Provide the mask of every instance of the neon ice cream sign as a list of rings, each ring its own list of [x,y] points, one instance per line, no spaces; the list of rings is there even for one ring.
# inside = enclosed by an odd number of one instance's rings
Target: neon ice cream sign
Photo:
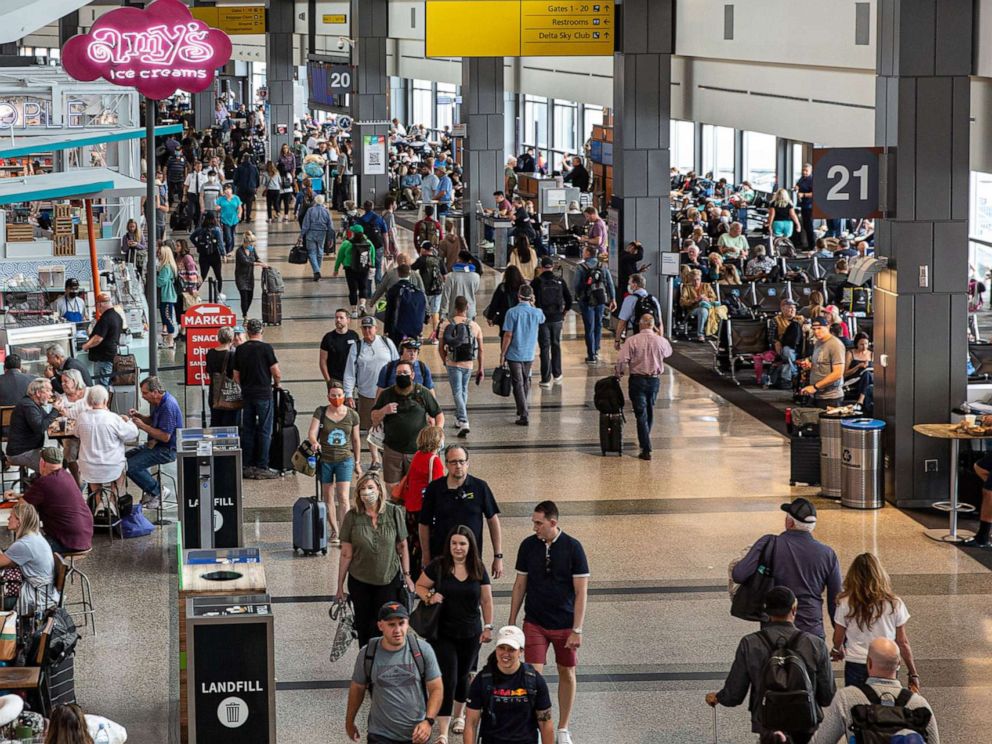
[[[178,90],[197,92],[207,89],[213,82],[215,70],[230,61],[232,48],[231,41],[224,32],[210,27],[192,16],[187,6],[178,0],[155,0],[144,9],[125,7],[111,11],[96,21],[88,33],[75,36],[66,43],[62,52],[63,65],[70,76],[78,80],[91,81],[101,77],[114,84],[136,88],[142,94],[154,100],[166,99]]]

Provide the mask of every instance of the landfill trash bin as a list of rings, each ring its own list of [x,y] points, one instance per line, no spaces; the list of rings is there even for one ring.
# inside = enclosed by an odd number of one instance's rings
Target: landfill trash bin
[[[885,427],[885,422],[877,419],[860,418],[842,421],[842,489],[841,502],[844,507],[860,509],[876,509],[884,506],[883,491],[883,460],[881,446],[882,433]]]
[[[824,412],[819,415],[819,429],[821,442],[820,455],[820,477],[821,495],[826,498],[837,500],[841,499],[843,478],[842,467],[842,422],[849,419],[836,414],[828,414]]]

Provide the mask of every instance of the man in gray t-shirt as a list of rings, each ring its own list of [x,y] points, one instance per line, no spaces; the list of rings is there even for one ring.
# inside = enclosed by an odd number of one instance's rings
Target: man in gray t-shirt
[[[366,670],[366,646],[360,649],[355,665],[349,693],[346,720],[346,732],[351,741],[360,741],[360,734],[354,722],[368,689],[372,697],[368,722],[368,743],[373,744],[424,744],[429,740],[436,716],[441,706],[443,690],[441,674],[434,651],[426,641],[408,639],[409,614],[405,606],[396,602],[387,602],[379,611],[378,627],[383,637],[371,639],[369,646],[374,648],[370,675]],[[418,648],[422,658],[421,664],[415,657]],[[424,687],[428,697],[425,705]],[[422,667],[424,680],[420,679]]]
[[[831,333],[828,319],[821,317],[811,319],[811,325],[816,341],[811,360],[810,384],[803,388],[801,393],[814,395],[814,402],[823,407],[841,402],[843,398],[843,375],[845,360],[845,348],[842,342]]]

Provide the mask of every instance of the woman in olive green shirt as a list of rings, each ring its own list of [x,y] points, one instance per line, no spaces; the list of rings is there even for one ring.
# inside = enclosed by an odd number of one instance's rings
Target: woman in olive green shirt
[[[405,512],[402,507],[391,503],[386,497],[386,490],[377,470],[364,475],[357,483],[355,505],[345,516],[340,528],[341,556],[338,573],[337,600],[341,602],[345,598],[344,583],[348,577],[348,593],[354,610],[356,630],[360,647],[366,645],[371,637],[378,634],[376,627],[378,609],[389,601],[399,601],[407,605],[405,591],[414,592],[414,585],[410,576]]]

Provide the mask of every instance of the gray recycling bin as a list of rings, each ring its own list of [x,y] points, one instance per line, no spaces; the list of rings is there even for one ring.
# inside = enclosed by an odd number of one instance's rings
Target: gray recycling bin
[[[865,418],[843,420],[842,425],[842,489],[841,500],[842,506],[859,509],[876,509],[884,506],[883,491],[883,461],[881,445],[882,433],[885,427],[885,421]]]
[[[835,414],[821,413],[819,419],[819,433],[821,441],[820,476],[821,495],[826,498],[838,500],[842,497],[842,423],[845,417]]]

